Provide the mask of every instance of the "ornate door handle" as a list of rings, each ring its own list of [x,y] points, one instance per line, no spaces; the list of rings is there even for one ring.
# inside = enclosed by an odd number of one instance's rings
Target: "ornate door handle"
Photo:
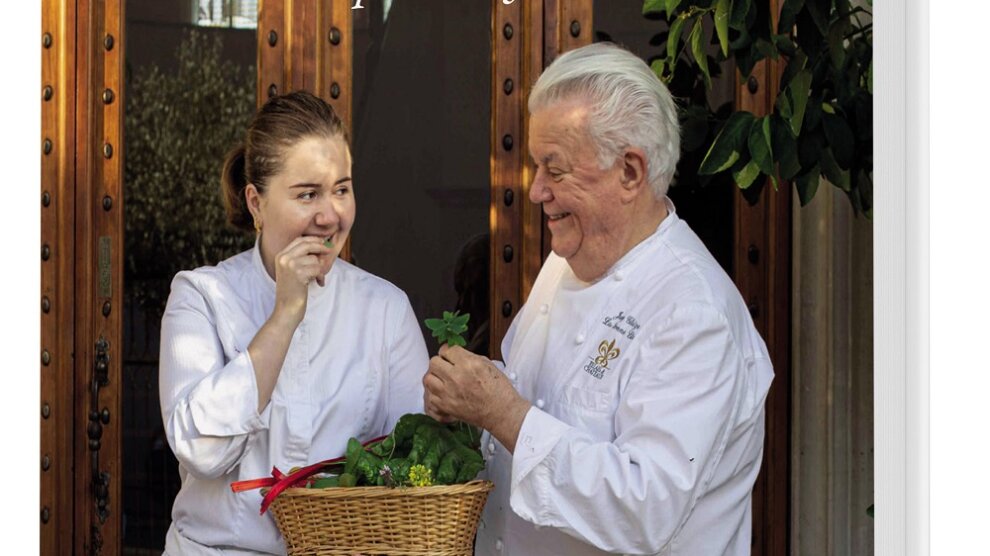
[[[93,376],[91,383],[91,408],[89,412],[89,423],[87,427],[88,445],[91,455],[92,478],[91,482],[94,496],[96,500],[96,515],[101,523],[105,522],[109,515],[109,496],[110,476],[108,472],[101,472],[99,468],[99,455],[103,426],[110,422],[110,413],[108,407],[98,412],[99,398],[99,389],[109,384],[109,342],[101,336],[96,342],[96,346]]]

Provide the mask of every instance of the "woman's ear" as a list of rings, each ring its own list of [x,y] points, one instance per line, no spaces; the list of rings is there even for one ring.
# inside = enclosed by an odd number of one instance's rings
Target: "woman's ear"
[[[254,184],[248,184],[244,190],[246,204],[248,209],[257,222],[260,218],[260,214],[261,196]]]
[[[630,200],[636,197],[644,187],[648,187],[646,173],[647,165],[645,153],[642,149],[636,148],[627,148],[624,153],[621,162],[622,168],[621,183],[625,192]]]

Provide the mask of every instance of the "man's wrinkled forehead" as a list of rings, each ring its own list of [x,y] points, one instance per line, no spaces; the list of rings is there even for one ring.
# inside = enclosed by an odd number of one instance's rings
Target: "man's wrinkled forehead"
[[[585,103],[568,102],[555,104],[534,112],[530,119],[530,153],[533,160],[539,163],[558,161],[562,153],[575,153],[588,141],[588,118],[591,108]]]

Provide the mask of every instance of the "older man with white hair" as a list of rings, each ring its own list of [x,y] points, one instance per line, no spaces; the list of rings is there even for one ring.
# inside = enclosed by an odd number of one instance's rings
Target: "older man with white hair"
[[[502,342],[505,364],[457,348],[442,347],[424,379],[426,412],[443,420],[460,419],[486,429],[482,447],[488,457],[488,475],[497,485],[484,510],[475,552],[485,555],[594,555],[606,553],[685,555],[750,554],[752,488],[760,467],[764,434],[764,402],[773,374],[768,353],[735,286],[686,223],[678,217],[666,193],[679,157],[679,122],[671,95],[642,60],[615,45],[595,44],[564,53],[541,75],[529,98],[530,121],[529,146],[537,170],[528,196],[548,217],[552,249],[527,300]]]

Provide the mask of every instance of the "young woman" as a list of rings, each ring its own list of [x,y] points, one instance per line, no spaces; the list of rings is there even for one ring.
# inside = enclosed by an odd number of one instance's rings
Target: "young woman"
[[[223,172],[223,191],[230,224],[258,234],[255,247],[215,265],[182,272],[175,277],[162,323],[160,383],[162,414],[169,443],[178,460],[182,485],[174,503],[165,553],[170,555],[286,553],[272,517],[259,514],[260,492],[231,492],[231,482],[268,476],[275,465],[283,471],[341,455],[350,436],[365,440],[389,432],[402,414],[423,411],[422,378],[429,364],[426,348],[407,296],[395,286],[337,258],[355,220],[355,198],[346,130],[330,106],[310,93],[296,92],[270,99],[253,119],[243,144],[228,155]]]

